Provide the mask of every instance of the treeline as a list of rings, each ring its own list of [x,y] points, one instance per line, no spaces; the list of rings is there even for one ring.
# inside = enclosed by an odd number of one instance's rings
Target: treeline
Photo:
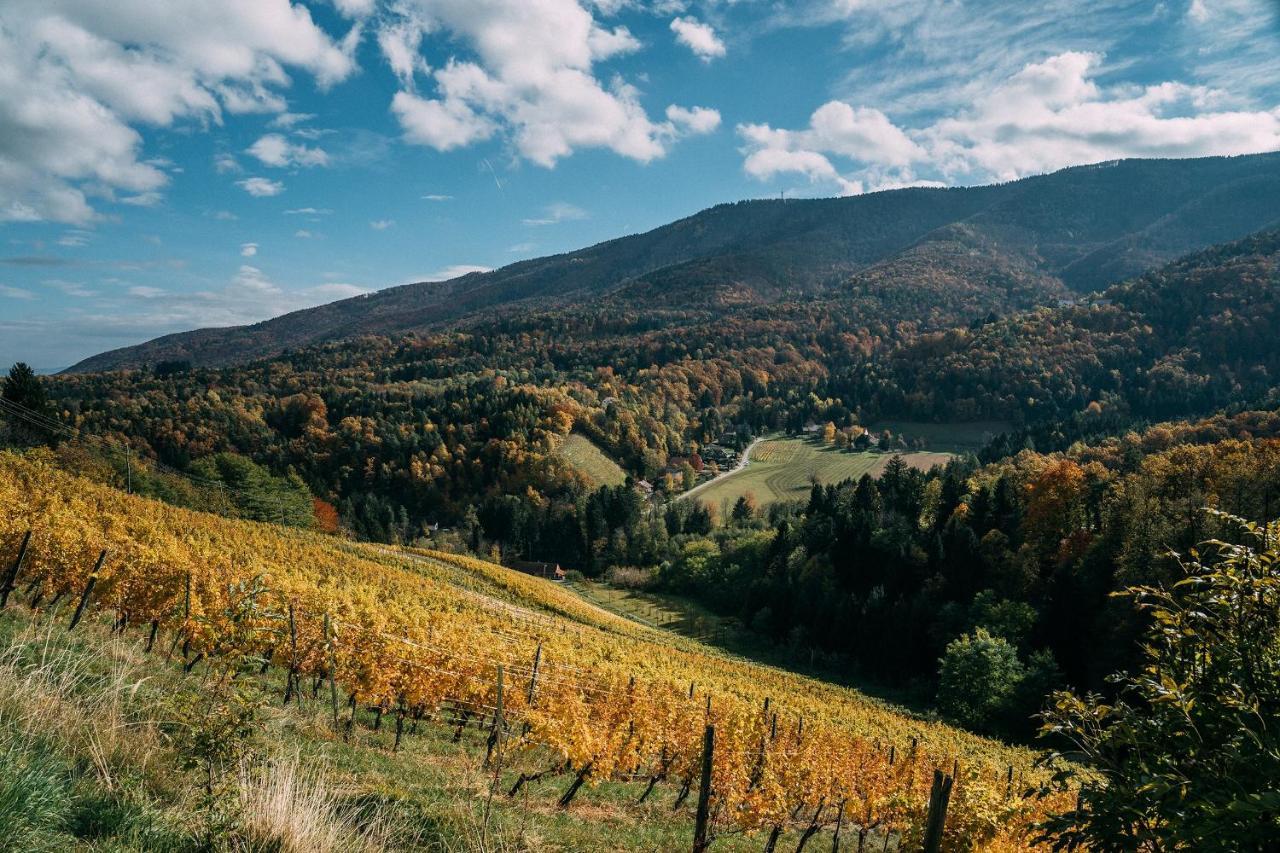
[[[1175,583],[1180,577],[1173,551],[1186,551],[1217,533],[1217,522],[1201,511],[1208,506],[1250,519],[1269,518],[1280,503],[1280,415],[1268,411],[1154,428],[1060,454],[1023,453],[988,466],[966,457],[924,474],[894,460],[881,477],[815,487],[806,503],[773,509],[768,517],[718,528],[709,536],[675,537],[654,581],[660,586],[696,596],[723,613],[734,615],[778,644],[836,652],[857,670],[880,681],[939,690],[938,705],[966,724],[1025,736],[1029,717],[1049,687],[1061,682],[1085,689],[1104,688],[1103,676],[1132,664],[1142,623],[1128,602],[1111,594],[1133,585]]]

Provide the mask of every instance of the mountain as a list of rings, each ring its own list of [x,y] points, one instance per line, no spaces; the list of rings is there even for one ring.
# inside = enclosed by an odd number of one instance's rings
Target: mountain
[[[1114,286],[1081,302],[915,337],[877,355],[870,364],[848,369],[840,381],[842,395],[859,400],[866,409],[896,416],[937,421],[994,418],[1060,426],[1071,419],[1101,419],[1102,414],[1168,419],[1246,405],[1275,406],[1280,388],[1280,344],[1274,331],[1280,326],[1280,229],[1270,229],[1243,239],[1210,247]]]
[[[632,310],[671,309],[721,312],[800,299],[811,300],[874,293],[877,306],[912,312],[929,307],[915,290],[928,279],[955,305],[900,318],[941,325],[1058,302],[1071,293],[1095,290],[1212,243],[1235,239],[1280,221],[1280,153],[1236,157],[1181,160],[1130,160],[1073,168],[1000,185],[951,189],[909,188],[846,198],[750,201],[720,205],[646,233],[619,238],[574,252],[520,262],[488,273],[473,273],[447,281],[411,284],[292,313],[253,325],[179,333],[87,358],[69,372],[104,371],[177,360],[207,367],[242,363],[291,349],[370,334],[392,335],[487,323],[494,318],[595,302]]]

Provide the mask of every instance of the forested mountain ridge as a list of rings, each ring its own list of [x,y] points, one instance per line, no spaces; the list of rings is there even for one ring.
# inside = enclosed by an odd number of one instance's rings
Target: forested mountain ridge
[[[634,310],[599,304],[497,317],[484,327],[395,337],[370,336],[308,348],[238,367],[148,370],[65,375],[47,383],[65,423],[121,441],[182,470],[212,453],[239,452],[281,476],[295,471],[317,497],[338,507],[344,525],[372,539],[411,539],[426,524],[468,524],[478,535],[525,553],[597,570],[615,559],[639,561],[652,556],[648,545],[611,539],[625,515],[604,513],[586,525],[582,501],[591,489],[553,453],[563,436],[574,431],[588,436],[631,474],[659,484],[670,461],[734,434],[739,441],[770,431],[798,432],[808,423],[830,423],[843,428],[891,417],[954,422],[986,417],[1007,418],[1027,433],[1006,436],[1005,452],[1019,451],[1029,439],[1042,450],[1063,448],[1076,437],[1108,435],[1145,420],[1198,416],[1229,406],[1273,404],[1280,372],[1280,342],[1273,334],[1280,283],[1280,231],[1271,231],[1192,255],[1078,304],[1041,309],[929,332],[927,322],[903,322],[913,303],[897,289],[893,303],[867,277],[835,298],[745,306],[721,316],[695,309]],[[518,532],[526,505],[536,510],[546,537]],[[933,310],[952,289],[943,282],[915,311]]]
[[[708,320],[747,309],[798,300],[830,301],[832,310],[848,310],[850,297],[864,322],[910,320],[941,328],[992,312],[1003,313],[1054,304],[1074,291],[1094,290],[1195,249],[1251,233],[1280,220],[1280,154],[1186,160],[1132,160],[1075,168],[1000,185],[947,189],[911,188],[838,199],[762,200],[720,205],[646,233],[615,239],[588,248],[444,281],[410,284],[290,314],[249,326],[184,332],[92,357],[70,368],[72,372],[109,370],[177,360],[212,366],[242,363],[290,349],[373,334],[390,335],[482,326],[497,316],[568,309],[586,297],[622,311],[701,311]],[[877,312],[897,306],[904,316],[882,318]],[[931,281],[930,296],[922,300],[916,290]]]
[[[870,410],[914,418],[963,420],[998,417],[1034,423],[1060,420],[1094,407],[1157,419],[1213,410],[1235,404],[1265,402],[1274,396],[1280,361],[1275,331],[1280,322],[1280,230],[1272,230],[1194,254],[1116,286],[1080,304],[1030,312],[967,328],[924,334],[841,377],[850,395]]]

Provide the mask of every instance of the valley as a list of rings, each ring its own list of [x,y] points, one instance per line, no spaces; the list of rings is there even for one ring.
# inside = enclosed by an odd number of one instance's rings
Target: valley
[[[694,497],[726,518],[739,499],[746,498],[762,511],[778,501],[806,501],[814,484],[832,485],[848,480],[856,480],[865,475],[877,478],[893,455],[899,455],[908,466],[927,470],[936,465],[944,465],[953,457],[950,453],[931,451],[894,452],[841,450],[814,437],[800,438],[764,438],[753,445],[748,453],[746,466],[681,496]]]

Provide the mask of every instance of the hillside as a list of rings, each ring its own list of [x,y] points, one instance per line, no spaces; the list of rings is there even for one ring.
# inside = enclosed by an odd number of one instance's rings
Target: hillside
[[[1038,776],[1027,753],[907,714],[851,691],[723,655],[694,641],[644,627],[601,610],[553,584],[473,559],[436,552],[404,552],[177,509],[69,475],[43,460],[0,453],[0,565],[18,565],[22,603],[51,620],[66,617],[55,605],[78,599],[89,623],[112,619],[122,660],[167,648],[191,673],[206,673],[195,692],[213,707],[243,708],[247,683],[275,674],[274,685],[312,708],[309,722],[289,722],[264,706],[252,712],[275,718],[274,735],[324,740],[330,706],[339,718],[337,691],[349,698],[330,737],[366,804],[403,810],[441,831],[440,803],[417,800],[424,756],[411,746],[404,758],[350,754],[352,743],[388,748],[391,728],[413,743],[419,733],[445,756],[459,751],[431,732],[478,728],[482,737],[502,708],[501,765],[486,766],[494,781],[472,772],[472,820],[489,790],[506,793],[524,775],[540,774],[535,807],[497,794],[502,826],[536,834],[567,807],[585,822],[600,818],[616,840],[635,827],[667,846],[684,818],[677,810],[697,776],[704,725],[717,727],[710,808],[714,835],[773,833],[834,829],[826,804],[843,801],[846,832],[868,831],[918,845],[934,768],[960,772],[947,823],[947,849],[1022,849],[1024,823],[1046,808],[1069,804],[1069,796],[1048,802],[1025,799],[1010,784],[1012,772],[1028,783]],[[374,797],[378,766],[405,761],[395,797]],[[236,766],[233,743],[194,764],[210,779]],[[589,802],[600,786],[632,802],[605,819]],[[655,785],[663,800],[678,799],[676,811],[634,807],[634,798]],[[96,766],[109,779],[121,750],[117,739]],[[558,813],[545,800],[547,782],[568,793]],[[456,790],[444,808],[468,810],[466,797]],[[194,678],[175,689],[189,694]],[[197,821],[212,818],[195,805]],[[136,726],[151,732],[151,717]]]
[[[881,355],[868,369],[851,378],[868,404],[894,415],[934,420],[1016,416],[1026,422],[1048,422],[1083,414],[1088,409],[1164,418],[1275,399],[1280,347],[1274,332],[1280,320],[1280,231],[1273,230],[1199,252],[1111,288],[1083,304],[1032,312],[965,329],[923,335]]]
[[[911,188],[838,199],[748,201],[718,206],[646,233],[620,238],[574,252],[517,263],[489,273],[474,273],[448,281],[411,284],[294,313],[250,326],[179,333],[86,359],[70,369],[76,372],[109,370],[168,361],[189,361],[196,365],[236,365],[291,349],[372,334],[392,335],[490,323],[497,316],[568,307],[603,298],[622,310],[679,309],[708,311],[714,315],[796,299],[831,298],[835,308],[848,292],[877,294],[870,307],[854,303],[864,319],[924,320],[937,326],[1056,302],[1069,293],[1094,290],[1211,243],[1237,238],[1280,220],[1280,154],[1188,160],[1135,160],[1076,168],[996,186],[946,189]],[[943,311],[918,297],[923,281],[943,300]]]

